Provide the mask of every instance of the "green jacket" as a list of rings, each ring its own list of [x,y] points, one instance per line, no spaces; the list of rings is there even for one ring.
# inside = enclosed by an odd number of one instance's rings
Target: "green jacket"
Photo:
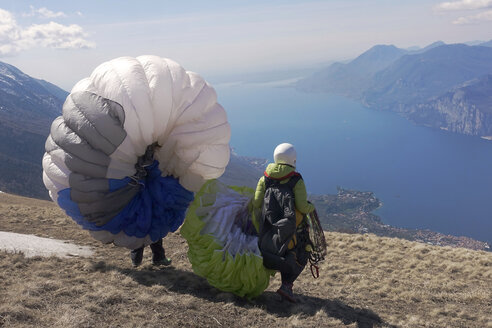
[[[307,214],[311,212],[315,209],[313,205],[307,202],[307,194],[305,185],[303,179],[299,179],[293,189],[295,200],[295,205],[297,210],[304,214]],[[280,164],[270,163],[267,167],[265,171],[269,176],[276,179],[280,179],[286,176],[296,169],[286,164]],[[261,177],[258,182],[255,194],[253,201],[253,207],[261,209],[263,202],[265,191],[265,184],[264,177]],[[290,177],[283,180],[279,183],[286,183],[289,181]]]

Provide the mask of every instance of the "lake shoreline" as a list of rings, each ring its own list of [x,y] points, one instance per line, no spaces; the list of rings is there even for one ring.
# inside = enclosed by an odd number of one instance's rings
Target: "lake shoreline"
[[[374,211],[382,206],[382,202],[375,197],[374,193],[340,188],[339,186],[337,195],[311,195],[309,198],[317,208],[318,214],[324,230],[329,231],[349,233],[371,233],[380,236],[398,238],[439,246],[460,247],[475,250],[488,251],[492,251],[491,246],[489,243],[464,236],[459,236],[449,235],[426,229],[407,229],[393,226],[383,223],[380,217],[373,213]]]

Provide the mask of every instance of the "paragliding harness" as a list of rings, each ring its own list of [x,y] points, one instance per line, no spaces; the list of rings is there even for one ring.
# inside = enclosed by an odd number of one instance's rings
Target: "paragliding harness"
[[[294,171],[287,176],[281,179],[274,179],[265,174],[265,192],[263,210],[263,215],[271,217],[283,218],[287,216],[295,221],[295,206],[293,190],[296,184],[303,177],[298,173]],[[326,252],[326,242],[324,238],[324,234],[315,211],[305,216],[303,220],[296,229],[295,234],[295,238],[297,242],[294,246],[294,251],[299,254],[307,254],[311,267],[311,272],[314,278],[319,278],[319,268],[317,264],[324,259]],[[260,231],[260,250],[261,244],[262,235],[266,233],[274,222],[268,222],[269,220],[265,218]],[[278,253],[284,253],[288,244],[282,244],[280,249]],[[281,184],[280,181],[289,177],[291,178],[286,184]],[[267,253],[262,250],[264,261],[268,258]],[[276,269],[272,265],[271,269]]]
[[[155,142],[147,147],[145,152],[143,156],[138,157],[137,163],[135,165],[136,172],[133,176],[129,176],[132,181],[129,184],[133,186],[145,186],[142,180],[148,175],[146,168],[150,166],[154,163],[154,153],[156,149],[160,147],[157,142]]]
[[[322,227],[317,214],[316,210],[315,210],[305,216],[303,221],[300,227],[302,232],[298,232],[298,239],[303,238],[306,246],[304,247],[309,248],[309,256],[310,268],[312,275],[315,279],[319,277],[319,268],[318,263],[324,260],[327,253],[327,246],[326,241]]]

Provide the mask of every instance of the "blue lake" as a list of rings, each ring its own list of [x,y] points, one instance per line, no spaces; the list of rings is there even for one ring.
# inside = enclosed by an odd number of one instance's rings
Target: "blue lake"
[[[394,113],[370,110],[353,101],[333,95],[301,93],[289,88],[280,88],[264,85],[244,85],[228,86],[216,86],[220,102],[227,111],[232,130],[231,145],[239,155],[260,157],[272,160],[273,150],[278,143],[287,142],[294,144],[298,153],[297,168],[304,177],[309,194],[335,194],[337,186],[365,191],[372,191],[385,204],[377,212],[384,222],[398,227],[428,229],[448,234],[469,236],[484,241],[492,242],[492,141],[445,132],[415,125]]]

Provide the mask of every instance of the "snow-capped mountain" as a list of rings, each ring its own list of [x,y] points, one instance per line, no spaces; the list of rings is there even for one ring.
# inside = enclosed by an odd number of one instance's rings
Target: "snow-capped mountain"
[[[42,182],[42,172],[41,161],[44,150],[44,145],[51,123],[55,117],[61,114],[62,105],[68,93],[60,88],[48,82],[33,78],[11,65],[0,62],[0,190],[13,193],[40,198],[48,198],[47,193]]]

